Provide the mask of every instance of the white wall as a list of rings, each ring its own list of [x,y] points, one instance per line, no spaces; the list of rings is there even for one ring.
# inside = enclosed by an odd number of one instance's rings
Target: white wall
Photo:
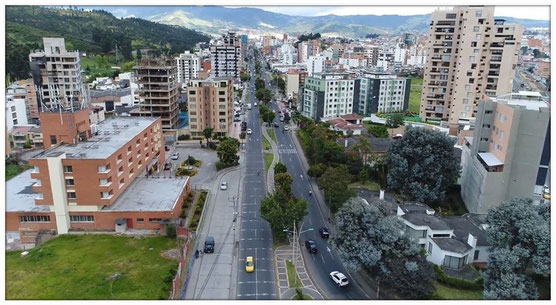
[[[26,107],[26,103],[25,99],[14,99],[13,96],[6,96],[6,104],[5,109],[7,130],[9,130],[15,126],[29,125],[27,115]],[[17,120],[17,122],[14,121]]]

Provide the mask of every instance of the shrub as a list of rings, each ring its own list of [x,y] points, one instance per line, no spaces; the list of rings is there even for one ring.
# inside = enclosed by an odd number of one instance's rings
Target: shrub
[[[198,224],[198,220],[194,219],[192,220],[191,221],[189,225],[189,230],[192,231],[196,231],[197,226]]]
[[[275,165],[274,170],[275,174],[284,173],[288,172],[287,171],[287,167],[283,163],[279,162]]]
[[[216,150],[217,146],[217,144],[213,142],[210,142],[208,147],[213,150]]]
[[[176,238],[176,228],[175,224],[171,223],[166,225],[166,235],[167,237],[173,239],[171,238]]]
[[[219,161],[217,162],[216,163],[216,167],[218,171],[227,167],[229,167],[223,162]]]
[[[435,264],[434,268],[437,275],[437,280],[449,286],[460,289],[473,290],[483,290],[483,276],[479,277],[476,281],[470,281],[458,278],[447,276],[440,266],[436,265]]]
[[[180,218],[185,219],[187,216],[187,209],[184,205],[184,209],[183,207],[180,213]]]
[[[371,125],[368,129],[369,133],[378,138],[386,138],[389,136],[388,131],[386,126],[382,125]]]
[[[186,137],[186,135],[179,135],[178,138],[178,140],[187,140]]]
[[[194,165],[196,162],[197,161],[193,156],[189,155],[188,156],[187,160],[186,160],[188,165]]]
[[[174,269],[170,269],[167,273],[164,279],[164,282],[168,284],[169,283],[171,283],[174,279],[176,275],[177,271]]]
[[[318,178],[324,174],[328,167],[327,165],[322,163],[318,163],[310,166],[307,172],[308,175],[312,177]]]

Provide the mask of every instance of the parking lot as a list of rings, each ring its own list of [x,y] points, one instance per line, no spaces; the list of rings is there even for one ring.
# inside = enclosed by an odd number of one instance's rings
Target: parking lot
[[[167,162],[171,162],[173,171],[184,161],[188,158],[188,155],[192,155],[195,159],[203,161],[201,167],[196,175],[191,178],[191,183],[193,188],[208,188],[212,183],[217,174],[216,165],[215,165],[218,159],[216,151],[203,148],[198,144],[189,144],[176,146],[171,153],[178,152],[179,156],[178,160],[173,160],[169,157],[167,158]]]

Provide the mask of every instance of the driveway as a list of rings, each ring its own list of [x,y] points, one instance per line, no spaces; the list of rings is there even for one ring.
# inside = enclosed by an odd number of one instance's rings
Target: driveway
[[[188,157],[189,154],[196,159],[202,161],[201,167],[196,175],[191,178],[192,188],[197,189],[208,188],[213,182],[218,173],[215,165],[218,159],[216,151],[203,148],[192,148],[179,145],[174,148],[174,152],[179,152],[179,160],[174,160],[168,159],[167,162],[171,162],[174,169],[178,167],[181,162],[185,161]]]

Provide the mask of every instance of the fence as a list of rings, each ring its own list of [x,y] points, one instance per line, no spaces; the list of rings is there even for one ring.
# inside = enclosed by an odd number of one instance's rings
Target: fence
[[[187,255],[191,246],[191,236],[190,232],[186,229],[182,227],[177,227],[177,235],[186,238],[186,242],[182,250],[181,257],[176,275],[172,282],[172,288],[169,299],[173,300],[176,296],[176,294],[179,290],[180,286],[180,282],[181,276],[187,261]],[[186,276],[189,277],[190,268],[189,267]]]

